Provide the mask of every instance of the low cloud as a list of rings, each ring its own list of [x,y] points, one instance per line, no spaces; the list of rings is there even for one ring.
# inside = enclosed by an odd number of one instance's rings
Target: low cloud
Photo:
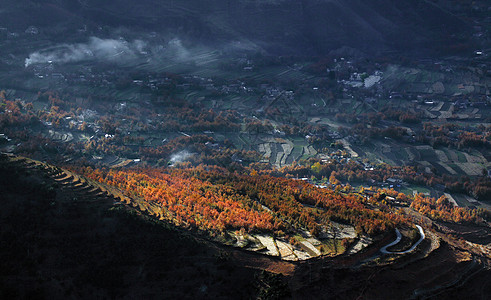
[[[177,38],[173,38],[175,39],[170,40],[168,44],[168,52],[170,52],[166,54],[173,56],[178,59],[181,60],[188,60],[190,57],[190,51],[184,47],[181,40]]]
[[[176,38],[172,39],[164,45],[157,45],[151,46],[146,42],[141,40],[127,41],[123,39],[103,39],[96,37],[91,37],[87,43],[69,44],[63,44],[31,53],[25,60],[25,67],[35,64],[54,63],[60,64],[84,61],[98,61],[118,63],[126,63],[130,61],[135,61],[139,58],[165,58],[180,61],[184,61],[189,60],[192,56],[189,50],[184,46],[180,39]]]
[[[90,37],[86,43],[66,44],[60,44],[53,47],[43,49],[33,52],[25,60],[25,68],[35,64],[48,64],[52,63],[61,64],[83,62],[101,62],[128,65],[143,66],[147,65],[158,66],[170,66],[181,63],[192,63],[199,66],[215,62],[217,57],[225,53],[229,55],[234,53],[253,52],[257,52],[261,49],[256,45],[247,41],[238,41],[229,43],[224,45],[208,46],[186,43],[177,37],[169,37],[165,39],[152,39],[148,41],[138,39],[130,41],[123,38],[111,39],[104,39],[96,37]]]
[[[25,61],[25,66],[27,67],[32,64],[47,63],[66,63],[90,60],[118,61],[131,59],[142,53],[147,44],[143,41],[137,40],[130,43],[122,39],[102,39],[95,37],[91,37],[87,43],[71,44],[62,44],[55,47],[31,53]]]

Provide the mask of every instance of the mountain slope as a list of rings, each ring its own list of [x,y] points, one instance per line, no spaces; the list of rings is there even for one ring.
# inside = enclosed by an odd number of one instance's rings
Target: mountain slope
[[[114,203],[110,196],[92,195],[71,184],[63,184],[50,178],[47,166],[22,159],[13,159],[0,154],[0,244],[0,299],[95,299],[112,298],[151,299],[198,298],[229,299],[233,297],[244,298],[253,298],[257,292],[255,278],[256,271],[230,259],[237,252],[228,251],[210,243],[179,232],[172,227],[151,220],[135,210]]]
[[[20,1],[5,0],[4,10],[0,11],[0,26],[8,26],[23,29],[30,25],[49,26],[60,24],[79,26],[85,24],[100,26],[139,28],[175,35],[208,44],[225,43],[233,41],[248,41],[271,53],[278,54],[324,54],[342,47],[349,47],[368,53],[377,53],[383,51],[402,51],[431,52],[429,48],[453,40],[460,35],[465,36],[466,26],[461,20],[427,1],[419,0],[402,0],[398,1],[380,0],[367,1],[357,0],[247,0],[164,0],[160,1],[152,0],[131,1],[121,0],[95,1],[58,0]]]

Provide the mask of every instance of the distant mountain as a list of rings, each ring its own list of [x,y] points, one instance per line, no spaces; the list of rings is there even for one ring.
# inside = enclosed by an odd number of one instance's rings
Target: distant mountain
[[[434,53],[449,44],[464,40],[468,33],[468,27],[463,21],[428,1],[420,0],[218,0],[40,0],[1,0],[0,17],[0,26],[25,30],[28,26],[55,27],[60,30],[77,26],[85,25],[135,28],[171,34],[209,44],[236,41],[246,42],[273,54],[306,54],[321,55],[340,48],[353,49],[371,54],[389,51],[402,51],[407,53],[422,54]]]

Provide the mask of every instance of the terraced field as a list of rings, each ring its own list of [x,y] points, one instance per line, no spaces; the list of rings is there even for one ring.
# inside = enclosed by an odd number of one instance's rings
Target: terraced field
[[[428,169],[425,170],[430,173],[433,168],[440,174],[448,174],[453,175],[464,174],[468,176],[477,176],[482,175],[483,169],[491,167],[491,161],[483,154],[479,151],[464,152],[460,150],[448,148],[434,148],[428,145],[421,145],[417,146],[409,145],[404,145],[391,141],[383,141],[385,142],[376,141],[372,150],[365,149],[364,153],[373,152],[377,153],[377,158],[395,165],[402,165],[409,164],[413,162],[417,162]],[[363,151],[363,146],[356,146]]]
[[[294,245],[287,239],[270,235],[260,234],[245,234],[238,232],[228,232],[230,240],[225,242],[229,245],[247,250],[264,254],[270,256],[275,256],[288,261],[295,261],[304,260],[325,255],[341,254],[340,249],[335,249],[335,252],[330,253],[333,243],[338,243],[345,238],[357,238],[353,228],[334,223],[330,230],[335,230],[336,234],[327,234],[323,240],[316,239],[307,230],[300,230],[295,238],[296,242]],[[114,187],[86,178],[64,168],[55,167],[48,164],[26,158],[12,158],[17,163],[23,165],[29,168],[34,168],[41,169],[58,183],[65,196],[75,203],[79,202],[84,203],[109,202],[121,205],[126,205],[144,213],[157,219],[164,220],[165,213],[162,207],[157,204],[140,199],[134,196],[130,197]],[[359,251],[370,244],[360,244],[364,247],[357,246]]]
[[[270,136],[262,136],[260,137],[255,137],[255,140],[244,139],[245,144],[250,147],[250,146],[257,151],[262,154],[262,159],[264,162],[268,162],[278,168],[288,165],[295,161],[315,156],[318,152],[304,140],[300,139],[293,139],[277,138]]]

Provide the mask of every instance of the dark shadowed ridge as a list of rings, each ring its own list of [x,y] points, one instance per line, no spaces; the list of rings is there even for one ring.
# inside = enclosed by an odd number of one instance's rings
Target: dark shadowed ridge
[[[432,54],[451,40],[466,36],[467,26],[459,19],[427,1],[419,0],[373,0],[369,1],[357,0],[180,0],[141,0],[137,1],[119,0],[42,0],[38,1],[20,0],[3,0],[4,4],[0,14],[0,26],[15,26],[22,30],[31,25],[40,26],[58,26],[62,24],[68,28],[84,24],[114,27],[131,27],[178,35],[182,38],[188,38],[201,43],[212,44],[218,42],[241,41],[251,43],[271,54],[288,55],[323,55],[340,48],[350,48],[369,54],[378,54],[390,51],[403,52],[407,54]]]

